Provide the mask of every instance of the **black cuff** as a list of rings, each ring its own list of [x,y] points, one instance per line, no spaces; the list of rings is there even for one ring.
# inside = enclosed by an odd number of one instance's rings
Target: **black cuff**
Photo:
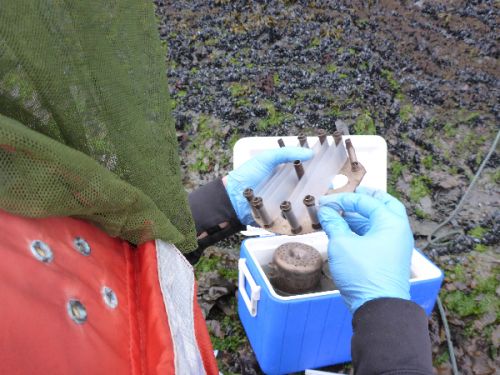
[[[197,235],[207,231],[208,236],[198,240],[198,249],[193,252],[186,254],[186,258],[193,264],[197,262],[203,251],[207,247],[245,228],[238,219],[221,179],[217,179],[197,189],[189,194],[189,203],[196,227]],[[222,229],[218,225],[226,221],[229,225]]]
[[[395,298],[383,298],[366,302],[356,311],[353,319],[352,358],[356,375],[386,374],[433,375],[430,338],[428,331],[428,319],[423,309],[413,302]]]

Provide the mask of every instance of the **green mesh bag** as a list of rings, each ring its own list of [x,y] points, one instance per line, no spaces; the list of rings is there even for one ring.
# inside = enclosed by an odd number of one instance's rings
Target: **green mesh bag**
[[[31,217],[70,216],[86,219],[96,224],[112,236],[117,236],[136,244],[153,239],[161,239],[176,244],[183,252],[196,248],[194,226],[187,202],[187,196],[181,182],[177,145],[166,81],[164,55],[159,42],[153,4],[148,1],[132,0],[99,1],[25,0],[2,0],[0,8],[0,208],[12,213]]]

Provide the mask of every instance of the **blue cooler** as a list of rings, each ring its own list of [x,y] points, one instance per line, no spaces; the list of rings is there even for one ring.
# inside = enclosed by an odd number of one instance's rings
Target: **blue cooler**
[[[270,263],[277,247],[288,242],[301,242],[314,247],[321,253],[323,259],[327,259],[327,249],[328,239],[324,232],[319,232],[297,236],[272,236],[262,230],[249,227],[245,234],[259,236],[244,241],[240,250],[239,273],[238,311],[242,323],[262,370],[268,374],[283,374],[331,365],[350,361],[350,343],[352,335],[352,316],[343,301],[338,290],[290,296],[282,296],[276,293],[264,272],[262,267]],[[359,160],[368,171],[360,185],[386,190],[387,150],[385,140],[378,136],[349,136],[355,148]],[[433,308],[443,279],[443,273],[428,259],[415,249],[412,256],[411,273],[411,298],[425,310],[429,316]],[[266,149],[277,147],[277,137],[253,137],[240,139],[235,146],[233,156],[235,168],[253,156]],[[297,137],[283,137],[286,145],[295,145]],[[311,137],[307,139],[310,145],[317,141],[317,137]]]
[[[316,248],[326,260],[328,240],[324,232],[299,236],[276,236],[247,239],[242,244],[239,262],[238,312],[244,328],[261,367],[266,374],[283,374],[350,361],[350,344],[352,333],[351,320],[352,316],[343,301],[338,290],[298,295],[285,297],[277,294],[271,285],[262,268],[270,262],[276,248],[287,242],[303,242]],[[428,315],[431,313],[441,285],[443,274],[433,263],[418,251],[414,249],[411,270],[411,299],[422,307]]]

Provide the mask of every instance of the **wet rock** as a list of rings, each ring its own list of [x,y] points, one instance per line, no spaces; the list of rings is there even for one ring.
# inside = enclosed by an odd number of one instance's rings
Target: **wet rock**
[[[427,220],[423,220],[417,219],[412,216],[410,216],[411,227],[415,236],[422,236],[426,237],[432,233],[435,229],[437,227],[438,223],[431,221]]]
[[[491,334],[491,341],[494,347],[500,347],[500,325],[497,325],[496,327]]]
[[[444,364],[443,364],[434,369],[436,375],[453,375],[452,368],[450,364],[448,363]]]
[[[232,283],[224,278],[216,271],[202,273],[199,277],[198,282],[198,301],[202,310],[204,317],[207,317],[213,307],[219,299],[225,296],[233,294],[236,288]]]
[[[213,335],[219,338],[223,338],[224,337],[224,333],[222,331],[221,326],[219,321],[215,320],[211,319],[213,320],[206,320],[206,323],[209,330]]]
[[[426,214],[431,217],[435,214],[434,213],[433,203],[430,197],[428,196],[426,196],[421,199],[420,198],[419,205],[420,209]]]
[[[487,356],[486,354],[482,353],[477,353],[478,355],[473,357],[472,362],[472,368],[474,375],[490,375],[495,373],[496,372],[496,368],[494,364]]]
[[[449,173],[438,171],[431,171],[428,175],[433,185],[442,189],[451,189],[462,185],[461,179],[457,176],[450,175]]]
[[[478,331],[482,331],[485,327],[491,324],[495,323],[497,316],[496,317],[496,312],[490,311],[483,316],[478,320],[474,321],[474,326]]]

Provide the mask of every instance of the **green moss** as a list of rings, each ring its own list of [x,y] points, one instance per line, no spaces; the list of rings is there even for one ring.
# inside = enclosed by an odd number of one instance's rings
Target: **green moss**
[[[425,168],[430,169],[433,167],[433,159],[432,155],[427,155],[429,156],[425,156],[422,160],[422,164],[423,164]]]
[[[239,136],[237,129],[231,136],[227,142],[229,149],[232,150],[237,141],[240,139],[240,134]]]
[[[290,108],[294,108],[296,106],[297,102],[294,98],[289,98],[289,99],[285,101],[284,106]]]
[[[406,123],[410,120],[414,113],[414,109],[413,105],[409,104],[406,104],[401,107],[399,112],[399,116],[402,122]]]
[[[429,218],[429,214],[426,213],[421,209],[417,207],[414,211],[416,216],[421,219],[425,219]]]
[[[274,73],[273,76],[273,82],[275,86],[278,86],[280,83],[280,78],[278,73]]]
[[[448,277],[452,280],[460,282],[465,282],[466,280],[466,276],[464,267],[460,264],[459,264],[455,266],[453,270],[450,271]]]
[[[434,359],[433,364],[437,367],[449,362],[450,360],[449,352],[445,351]]]
[[[321,41],[319,37],[314,37],[311,41],[309,46],[315,48],[313,47],[317,47],[319,46]]]
[[[336,65],[331,63],[326,66],[326,71],[331,74],[336,72],[338,68],[337,67]]]
[[[349,48],[348,51],[351,55],[356,55],[356,50],[352,48]]]
[[[450,309],[461,317],[465,317],[479,314],[480,312],[479,308],[473,298],[461,291],[454,291],[449,293],[445,298],[445,303],[448,309]]]
[[[473,123],[479,118],[480,114],[479,112],[474,112],[472,111],[470,112],[466,110],[460,110],[457,117],[458,117],[458,121],[466,124],[469,123]]]
[[[478,166],[482,163],[484,156],[483,152],[482,151],[478,151],[475,158],[475,162],[476,166]]]
[[[388,181],[388,193],[398,198],[400,197],[400,193],[396,190],[396,186],[397,182],[402,175],[403,171],[407,168],[399,161],[395,161],[391,163],[389,172]]]
[[[493,275],[488,278],[483,279],[479,280],[479,281],[475,289],[478,293],[483,293],[495,295],[497,286],[498,286],[500,282],[499,281],[496,276],[497,275]]]
[[[218,264],[220,263],[221,257],[211,256],[209,257],[201,257],[197,264],[196,264],[194,268],[197,275],[197,277],[200,273],[204,273],[214,271],[218,268]]]
[[[496,289],[499,284],[496,275],[493,275],[488,278],[479,280],[475,289],[468,291],[454,291],[445,293],[444,301],[448,309],[460,316],[461,318],[469,316],[480,316],[488,312],[496,312],[498,321],[500,301],[496,296]]]
[[[395,161],[391,163],[390,170],[390,179],[397,179],[402,176],[403,171],[407,168],[399,161]]]
[[[235,268],[228,268],[221,257],[216,255],[211,254],[210,256],[203,256],[194,267],[195,272],[197,279],[203,273],[216,271],[219,275],[228,280],[235,282],[238,277],[238,270]]]
[[[348,75],[344,73],[339,73],[341,74],[338,74],[339,79],[344,79],[348,78]]]
[[[333,105],[329,111],[328,110],[328,115],[330,116],[339,117],[341,113],[341,110],[339,105]]]
[[[357,117],[354,127],[356,134],[361,134],[365,135],[376,134],[376,131],[375,124],[371,116],[370,112],[366,111]]]
[[[230,84],[229,89],[229,90],[232,97],[239,97],[250,94],[252,92],[251,91],[250,87],[244,84],[238,83],[237,82]]]
[[[449,122],[445,124],[443,128],[444,134],[448,137],[454,137],[457,133],[457,129],[456,125]]]
[[[381,72],[381,73],[384,79],[385,78],[389,85],[391,89],[394,93],[399,93],[401,89],[399,82],[395,79],[393,73],[389,70],[383,69]]]
[[[252,104],[250,100],[247,98],[239,98],[236,102],[236,106],[239,107],[247,107],[251,105]]]
[[[467,338],[471,338],[477,335],[476,331],[474,327],[473,321],[467,321],[462,331],[463,335]]]
[[[469,230],[468,233],[469,235],[479,239],[482,239],[484,236],[488,231],[486,228],[479,226],[478,226]]]
[[[399,199],[401,196],[400,192],[396,189],[396,186],[392,185],[388,185],[387,190],[388,193],[394,197]]]
[[[267,117],[258,121],[257,126],[257,130],[265,130],[271,127],[274,127],[282,124],[289,116],[276,110],[274,104],[270,102],[265,102],[261,105],[266,109],[267,113]]]
[[[483,253],[487,252],[489,249],[490,248],[486,245],[482,244],[475,244],[474,246],[474,250],[478,252]]]
[[[427,176],[418,176],[413,178],[410,184],[410,189],[409,196],[410,200],[414,203],[418,203],[422,198],[430,194],[430,190],[429,186],[431,181]]]
[[[476,153],[479,147],[486,143],[488,138],[486,135],[478,136],[474,131],[469,131],[460,142],[457,143],[456,148],[457,153],[462,153],[467,151]]]
[[[182,98],[186,96],[187,95],[187,91],[185,90],[180,90],[174,95],[178,98]]]
[[[237,269],[233,269],[223,268],[218,271],[220,275],[226,279],[226,280],[235,281],[238,279],[238,271]]]
[[[219,40],[215,38],[209,38],[211,39],[207,39],[204,43],[205,46],[214,46],[219,43]]]
[[[230,64],[234,66],[238,66],[241,65],[240,61],[235,57],[230,57],[228,61],[229,61]]]
[[[221,331],[226,334],[222,338],[214,336],[211,331],[211,341],[215,350],[219,350],[233,352],[237,352],[246,341],[244,332],[239,319],[229,316],[225,316],[220,322]]]

